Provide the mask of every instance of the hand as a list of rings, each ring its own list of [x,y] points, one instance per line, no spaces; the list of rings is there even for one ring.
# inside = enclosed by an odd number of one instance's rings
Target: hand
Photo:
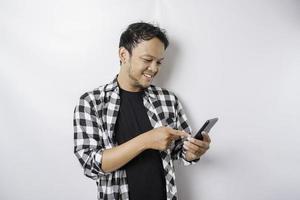
[[[181,137],[186,137],[190,136],[188,133],[170,128],[171,127],[158,127],[160,128],[155,128],[145,133],[147,137],[146,138],[147,147],[151,149],[154,149],[162,151],[168,149],[171,144],[173,140],[177,140],[178,139]]]
[[[184,144],[183,146],[186,151],[186,160],[191,161],[197,159],[199,159],[209,148],[209,146],[211,142],[209,135],[206,133],[204,133],[203,136],[203,141],[190,137],[188,137],[188,140],[184,142]]]

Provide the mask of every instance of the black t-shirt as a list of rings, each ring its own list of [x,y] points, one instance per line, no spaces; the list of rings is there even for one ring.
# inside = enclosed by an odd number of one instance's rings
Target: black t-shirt
[[[166,188],[164,172],[160,155],[160,151],[156,150],[148,149],[137,156],[121,168],[126,169],[129,189],[129,196],[130,200],[166,200]],[[115,130],[115,139],[119,145],[126,142],[142,133],[149,131],[153,128],[147,115],[147,111],[143,103],[143,99],[144,91],[138,92],[131,92],[120,89],[120,96],[121,104],[117,119]]]

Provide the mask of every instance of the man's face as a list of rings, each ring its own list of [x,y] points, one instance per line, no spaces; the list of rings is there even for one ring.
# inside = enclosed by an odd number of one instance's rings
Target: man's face
[[[122,67],[126,67],[122,71],[126,74],[127,80],[131,87],[137,90],[140,90],[149,87],[155,75],[159,72],[160,66],[162,62],[165,50],[164,45],[158,38],[152,38],[151,40],[145,41],[140,42],[137,46],[132,49],[132,55],[127,57],[128,62],[124,63]]]

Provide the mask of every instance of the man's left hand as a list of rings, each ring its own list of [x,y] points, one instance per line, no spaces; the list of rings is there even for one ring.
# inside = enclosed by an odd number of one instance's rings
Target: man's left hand
[[[211,142],[209,135],[206,133],[204,133],[203,136],[203,140],[199,140],[192,137],[189,137],[187,141],[185,141],[183,146],[186,151],[186,154],[185,159],[189,161],[195,160],[200,158],[209,148],[209,146]]]

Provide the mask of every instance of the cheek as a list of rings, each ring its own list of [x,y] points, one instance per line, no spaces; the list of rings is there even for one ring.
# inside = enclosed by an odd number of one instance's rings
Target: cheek
[[[142,69],[139,65],[132,63],[132,64],[130,68],[130,72],[129,73],[137,79],[140,79],[138,78],[142,77],[143,70]]]
[[[135,63],[134,64],[134,68],[133,66],[135,73],[143,74],[142,73],[147,69],[147,65],[143,62],[137,62]]]

